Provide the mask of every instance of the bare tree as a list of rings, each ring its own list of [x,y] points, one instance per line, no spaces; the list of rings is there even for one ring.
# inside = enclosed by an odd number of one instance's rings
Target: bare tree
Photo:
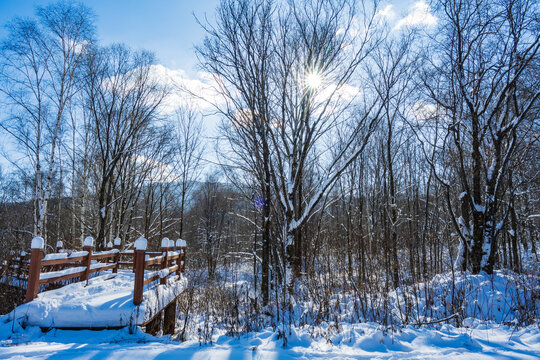
[[[411,48],[414,40],[413,33],[407,32],[396,39],[391,38],[379,45],[372,53],[373,69],[369,69],[370,77],[374,83],[373,87],[383,106],[381,130],[383,133],[380,137],[383,160],[384,175],[386,182],[383,189],[386,199],[386,208],[383,214],[384,231],[386,239],[384,244],[391,258],[388,262],[392,269],[392,276],[394,287],[399,286],[398,237],[399,215],[398,201],[399,177],[396,168],[405,160],[399,157],[404,147],[404,143],[409,139],[406,132],[404,117],[408,116],[407,110],[412,105],[406,101],[413,91],[413,78],[415,74],[417,59]]]
[[[182,238],[184,227],[184,214],[186,206],[187,197],[189,194],[201,172],[202,155],[203,151],[202,124],[197,114],[194,110],[187,108],[180,108],[175,111],[173,119],[175,128],[173,145],[174,149],[174,168],[179,178],[180,192],[180,207],[178,236]]]
[[[538,77],[534,79],[528,78],[527,74],[532,65],[538,61],[540,42],[538,7],[533,2],[525,0],[506,0],[496,4],[489,1],[479,1],[472,3],[462,0],[445,0],[439,2],[441,17],[441,27],[432,54],[438,54],[430,59],[430,69],[424,80],[428,95],[438,110],[437,114],[446,133],[444,137],[447,156],[455,155],[456,177],[462,192],[459,198],[460,212],[453,205],[450,196],[453,187],[449,178],[436,169],[437,177],[446,188],[448,207],[462,243],[462,264],[477,273],[481,270],[491,273],[495,264],[498,246],[497,240],[506,223],[511,209],[502,198],[512,190],[505,185],[507,172],[515,157],[515,150],[519,143],[521,130],[535,116],[540,95]]]
[[[364,105],[353,108],[350,103],[357,98],[354,75],[359,66],[364,63],[371,49],[379,41],[374,20],[377,7],[360,14],[356,13],[357,8],[366,9],[355,2],[307,1],[298,6],[293,3],[291,7],[282,10],[275,37],[276,59],[271,71],[274,86],[272,116],[277,123],[269,127],[270,138],[274,149],[271,161],[271,171],[277,206],[281,215],[282,242],[287,252],[287,269],[283,269],[290,289],[302,272],[302,227],[314,213],[320,210],[321,201],[325,198],[345,169],[363,152],[379,118],[382,108],[379,102],[366,94],[362,94]],[[347,132],[348,136],[338,144],[322,144],[321,139],[337,131]],[[305,188],[304,180],[311,166],[318,171],[315,188]],[[352,30],[358,17],[364,29],[358,33]],[[333,147],[333,151],[318,153],[320,146]]]
[[[262,280],[261,285],[262,301],[265,306],[268,302],[271,223],[271,207],[270,202],[272,198],[270,160],[271,152],[271,143],[268,135],[271,119],[269,106],[271,89],[269,73],[272,56],[273,17],[274,9],[270,1],[262,0],[256,2],[244,1],[224,1],[218,9],[218,27],[205,26],[208,35],[203,45],[197,48],[198,54],[203,65],[216,79],[225,105],[216,108],[225,120],[221,128],[225,142],[221,146],[232,150],[230,154],[217,152],[226,173],[231,181],[236,173],[241,171],[249,177],[256,179],[254,192],[262,197],[261,221],[262,243]],[[240,188],[245,187],[250,181],[233,181]]]
[[[167,91],[150,72],[154,59],[149,52],[134,52],[122,45],[114,45],[108,48],[97,49],[88,56],[88,66],[85,90],[87,94],[90,117],[89,131],[93,134],[95,145],[93,160],[97,166],[96,172],[96,206],[98,223],[96,229],[97,244],[103,244],[109,231],[108,221],[113,203],[121,198],[114,198],[120,175],[125,167],[137,160],[137,156],[147,146],[149,141],[158,141],[149,132]],[[142,162],[147,165],[152,162]]]
[[[64,125],[66,108],[79,88],[78,73],[82,65],[85,53],[92,43],[94,35],[93,14],[86,6],[77,3],[60,2],[43,7],[37,7],[37,20],[17,18],[8,25],[8,38],[2,42],[0,53],[1,69],[0,73],[1,81],[0,91],[5,95],[10,104],[11,116],[0,125],[13,138],[17,146],[22,148],[30,165],[30,170],[27,174],[34,184],[34,209],[33,234],[45,237],[47,226],[48,202],[50,197],[59,142]],[[16,163],[21,168],[25,167]]]

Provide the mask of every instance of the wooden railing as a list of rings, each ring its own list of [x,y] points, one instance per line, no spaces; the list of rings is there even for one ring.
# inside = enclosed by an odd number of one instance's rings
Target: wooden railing
[[[106,251],[98,252],[93,251],[94,239],[88,236],[84,241],[82,251],[67,251],[62,248],[62,242],[57,242],[57,253],[49,254],[43,257],[44,239],[37,237],[32,240],[30,261],[21,260],[23,255],[17,259],[28,266],[27,284],[25,302],[31,301],[37,296],[40,285],[55,283],[75,278],[88,283],[91,274],[102,271],[109,270],[116,274],[121,266],[126,266],[135,272],[134,291],[133,303],[138,306],[142,301],[144,286],[160,279],[160,284],[166,285],[169,277],[177,276],[177,280],[185,270],[185,255],[186,245],[185,241],[180,239],[175,242],[166,238],[162,239],[161,252],[146,252],[147,239],[139,238],[135,243],[135,251],[120,251],[121,247],[120,239],[115,239],[114,244],[109,243]],[[145,274],[145,270],[150,269],[159,265],[159,269]],[[7,268],[13,267],[12,261],[8,260]],[[50,271],[42,272],[42,268]],[[125,261],[126,257],[132,261]]]
[[[185,255],[186,245],[185,241],[179,239],[175,242],[166,238],[162,239],[161,250],[161,255],[156,256],[151,258],[147,257],[156,253],[146,253],[147,245],[147,240],[143,238],[139,238],[135,243],[134,262],[135,272],[134,291],[133,304],[138,305],[142,302],[144,286],[153,282],[159,279],[161,285],[166,285],[168,277],[171,275],[176,274],[179,278],[185,269]],[[149,277],[145,277],[145,268],[160,264],[160,270],[148,273]]]

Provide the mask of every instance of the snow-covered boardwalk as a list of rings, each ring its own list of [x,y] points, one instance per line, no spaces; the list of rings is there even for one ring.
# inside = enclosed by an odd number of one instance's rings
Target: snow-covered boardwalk
[[[59,289],[47,291],[39,294],[37,298],[16,308],[9,316],[13,318],[21,319],[27,325],[45,328],[115,328],[133,325],[143,325],[147,323],[158,313],[177,298],[183,291],[187,284],[186,278],[176,279],[175,277],[169,278],[167,285],[156,285],[145,290],[143,294],[143,301],[138,305],[133,304],[134,284],[134,274],[130,271],[122,270],[115,274],[108,272],[89,280],[88,284],[80,282],[67,285]]]
[[[35,238],[32,242],[31,259],[27,264],[27,276],[16,278],[15,286],[26,287],[26,302],[8,314],[9,319],[30,326],[37,326],[43,328],[88,329],[119,328],[129,326],[146,326],[153,334],[161,329],[161,314],[165,311],[172,320],[164,323],[164,333],[173,333],[177,298],[187,287],[187,280],[184,273],[185,265],[185,241],[181,240],[174,242],[166,238],[162,240],[160,252],[147,252],[147,239],[141,238],[135,242],[135,251],[120,252],[120,242],[115,242],[115,249],[100,252],[93,252],[93,238],[86,238],[82,251],[61,251],[43,256],[43,239]],[[55,283],[63,287],[52,290],[43,291],[45,284]],[[121,256],[131,258],[132,262],[121,262]],[[120,265],[127,265],[128,269],[121,270]]]

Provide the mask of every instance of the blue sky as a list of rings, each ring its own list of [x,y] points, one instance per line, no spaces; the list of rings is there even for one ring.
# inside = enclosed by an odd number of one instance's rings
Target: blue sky
[[[141,48],[153,51],[157,55],[159,63],[170,69],[181,69],[189,76],[196,76],[196,59],[194,53],[194,44],[200,43],[204,36],[204,32],[195,20],[194,14],[202,20],[206,14],[212,22],[219,0],[83,0],[97,15],[97,32],[102,44],[108,44],[116,42],[122,42],[134,48]],[[4,24],[15,16],[33,16],[35,7],[49,3],[55,0],[0,0],[0,38],[5,36]],[[406,0],[394,0],[383,3],[380,7],[381,11],[392,17],[395,22],[403,21],[413,14],[412,22],[417,21],[421,22],[425,21],[425,14],[422,14],[422,6],[426,6],[424,1]]]
[[[201,27],[197,24],[193,14],[200,18],[204,18],[205,14],[213,19],[215,9],[220,0],[86,0],[82,1],[93,9],[97,16],[97,30],[99,38],[103,44],[121,42],[136,48],[143,48],[155,52],[160,63],[169,68],[185,70],[189,74],[193,74],[195,70],[196,60],[192,46],[203,39],[204,33]],[[43,5],[54,1],[48,0],[0,0],[0,23],[3,27],[0,31],[0,38],[5,36],[4,24],[15,16],[33,16],[35,6]]]
[[[156,67],[156,74],[181,84],[197,94],[204,94],[205,100],[197,99],[188,99],[183,95],[171,96],[166,102],[171,109],[187,103],[203,111],[219,100],[214,98],[208,86],[207,76],[197,70],[197,61],[193,46],[202,42],[205,33],[196,21],[195,16],[202,20],[207,16],[209,21],[213,22],[216,8],[221,0],[81,0],[97,14],[97,34],[101,44],[124,43],[134,48],[154,51],[160,65]],[[435,25],[436,19],[430,12],[429,7],[424,0],[388,0],[380,5],[380,15],[384,17],[397,28],[404,25],[418,27]],[[0,0],[0,39],[7,35],[3,25],[16,16],[34,16],[36,6],[42,6],[57,0]],[[217,121],[214,116],[205,117],[206,135],[210,138],[215,135]],[[0,167],[7,164],[0,153]]]

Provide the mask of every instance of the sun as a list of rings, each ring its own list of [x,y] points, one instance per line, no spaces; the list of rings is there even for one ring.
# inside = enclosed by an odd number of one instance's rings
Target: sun
[[[306,75],[305,80],[306,86],[311,89],[316,89],[320,87],[322,83],[322,76],[317,72],[311,72]]]

